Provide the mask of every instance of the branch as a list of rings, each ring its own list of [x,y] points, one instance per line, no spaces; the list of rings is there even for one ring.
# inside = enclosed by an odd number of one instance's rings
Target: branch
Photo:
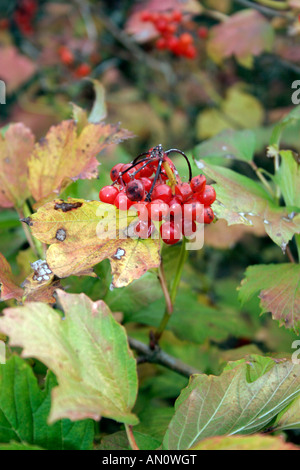
[[[237,3],[247,8],[251,8],[255,9],[260,12],[266,16],[271,17],[276,17],[287,18],[288,14],[284,12],[273,9],[248,0],[233,0]]]
[[[130,347],[136,351],[142,354],[141,358],[143,362],[153,363],[161,365],[182,375],[186,377],[189,377],[194,374],[200,374],[200,371],[186,364],[161,350],[162,349],[156,348],[155,350],[151,350],[147,345],[135,339],[130,337],[129,342]]]

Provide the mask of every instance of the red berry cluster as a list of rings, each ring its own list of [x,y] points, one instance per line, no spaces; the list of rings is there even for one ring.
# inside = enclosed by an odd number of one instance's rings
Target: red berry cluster
[[[74,54],[68,47],[63,45],[64,46],[60,46],[58,52],[61,62],[66,66],[73,70],[74,76],[77,78],[83,78],[91,74],[91,67],[88,63],[84,62],[76,65],[76,59]]]
[[[112,168],[110,174],[112,185],[106,186],[100,190],[99,197],[102,202],[115,205],[118,209],[125,210],[135,208],[139,220],[135,228],[136,235],[142,238],[149,238],[155,229],[153,222],[158,221],[163,221],[160,227],[161,236],[166,244],[176,244],[184,236],[192,236],[197,230],[196,222],[210,224],[214,219],[214,213],[210,206],[216,200],[216,194],[214,188],[206,183],[205,175],[201,175],[190,178],[190,182],[182,182],[175,166],[167,155],[172,152],[177,152],[184,156],[188,163],[191,177],[191,168],[187,158],[181,151],[174,149],[164,152],[160,145],[138,156],[132,163],[126,164],[119,163]]]
[[[160,35],[156,42],[156,48],[160,50],[169,50],[178,56],[182,56],[191,59],[195,59],[197,55],[197,50],[194,44],[194,37],[188,32],[183,32],[178,35],[178,29],[182,25],[184,18],[180,10],[174,10],[170,13],[160,12],[150,12],[146,10],[142,12],[141,17],[142,21],[152,23],[157,31]]]
[[[33,21],[36,15],[38,8],[38,2],[35,0],[19,0],[17,7],[14,13],[14,20],[22,34],[27,35],[32,34],[34,30],[33,27]]]

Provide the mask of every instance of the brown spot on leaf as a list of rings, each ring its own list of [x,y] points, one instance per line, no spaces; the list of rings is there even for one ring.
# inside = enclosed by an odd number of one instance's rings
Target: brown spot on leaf
[[[62,210],[63,212],[67,212],[72,210],[75,209],[79,208],[83,205],[82,204],[81,202],[71,203],[61,202],[63,203],[56,203],[54,207],[55,210]]]
[[[20,220],[20,221],[25,223],[29,226],[33,226],[33,223],[31,218],[29,217],[21,219]]]

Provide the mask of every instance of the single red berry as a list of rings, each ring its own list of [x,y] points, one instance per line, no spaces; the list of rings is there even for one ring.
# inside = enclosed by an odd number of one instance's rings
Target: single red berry
[[[172,222],[165,222],[161,225],[160,230],[161,236],[163,240],[166,244],[172,245],[177,243],[181,240],[182,236],[182,234],[181,227],[171,221]]]
[[[125,183],[129,183],[132,179],[133,178],[133,174],[136,170],[135,168],[131,168],[132,167],[132,164],[130,163],[128,164],[124,164],[122,167],[121,171],[122,173],[125,171],[127,172],[123,174],[122,175],[122,179]],[[130,168],[132,169],[128,170],[128,168]],[[126,171],[127,169],[128,171]]]
[[[167,26],[166,26],[164,34],[168,36],[174,34],[177,30],[177,25],[173,24],[167,24]]]
[[[78,78],[83,78],[87,76],[91,73],[91,67],[87,63],[83,63],[77,67],[75,71],[75,76]]]
[[[125,164],[120,163],[118,164],[117,164],[111,169],[110,173],[110,177],[112,181],[116,181],[119,177],[120,172],[124,165]]]
[[[216,199],[216,193],[214,188],[212,187],[214,186],[207,185],[206,186],[203,192],[199,193],[199,195],[197,195],[197,199],[205,206],[210,206]]]
[[[152,179],[151,179],[147,177],[144,177],[140,178],[140,180],[143,184],[146,192],[148,193],[149,192],[151,188],[153,183]]]
[[[164,18],[160,18],[155,24],[156,30],[162,34],[166,32],[168,28],[168,24],[166,20]]]
[[[175,186],[175,193],[183,198],[183,201],[185,201],[190,197],[191,197],[193,193],[191,188],[190,184],[185,182],[186,183],[181,183]]]
[[[73,64],[74,62],[74,56],[72,52],[66,47],[65,46],[61,46],[59,50],[59,52],[60,58],[63,64],[69,66]]]
[[[191,183],[191,187],[193,192],[198,193],[202,192],[204,189],[206,184],[206,180],[205,176],[201,174],[192,178]]]
[[[165,38],[163,37],[162,37],[158,39],[157,40],[155,44],[156,48],[159,50],[165,50],[167,47],[167,42]]]
[[[152,195],[152,200],[156,200],[158,199],[163,201],[168,204],[171,201],[172,197],[172,191],[171,187],[166,184],[158,184],[154,189]]]
[[[99,193],[99,198],[102,202],[110,204],[114,204],[115,199],[117,196],[119,192],[119,191],[116,187],[112,186],[106,186],[102,188]]]
[[[167,39],[167,48],[171,51],[176,54],[177,48],[178,50],[179,41],[178,37],[174,36],[172,36]]]
[[[208,35],[208,29],[206,27],[202,26],[203,27],[199,27],[198,32],[198,34],[199,38],[203,39],[207,39]]]
[[[138,172],[140,178],[144,178],[142,177],[148,178],[152,176],[153,174],[153,169],[150,165],[144,166],[146,164],[144,162],[141,167],[145,166]]]
[[[154,224],[150,221],[146,220],[147,221],[140,220],[137,224],[135,228],[135,231],[138,236],[143,239],[148,239],[155,230],[155,228]]]
[[[180,42],[183,46],[187,46],[192,44],[194,41],[193,36],[189,33],[186,32],[186,33],[181,34],[179,38]]]
[[[131,180],[127,185],[126,190],[126,194],[129,200],[134,201],[141,201],[144,199],[145,193],[145,189],[143,183],[139,180]]]
[[[149,218],[147,206],[148,206],[148,203],[141,201],[142,202],[137,202],[133,204],[130,208],[130,211],[137,214],[139,219],[144,221],[148,221]]]
[[[123,192],[119,192],[115,199],[114,204],[117,208],[124,211],[129,209],[133,203],[133,202],[128,199],[127,195]]]
[[[204,210],[204,222],[205,224],[209,224],[213,222],[214,218],[214,213],[211,207],[205,207]]]
[[[184,219],[188,221],[196,221],[200,223],[201,221],[203,224],[203,205],[197,200],[190,200],[183,205],[183,211]]]
[[[195,59],[197,55],[197,50],[194,45],[190,44],[189,44],[184,52],[185,57],[186,57],[190,59]]]
[[[179,198],[177,197],[173,197],[170,202],[169,205],[169,207],[170,217],[178,221],[182,219],[182,205]]]
[[[172,13],[172,20],[178,23],[180,23],[182,20],[183,16],[181,11],[179,10],[174,10]]]
[[[147,206],[149,218],[154,221],[160,221],[168,216],[169,212],[169,206],[164,201],[160,200],[155,200],[150,203]]]
[[[189,237],[196,233],[197,229],[196,223],[193,221],[185,220],[185,218],[182,222],[182,232],[184,236]]]

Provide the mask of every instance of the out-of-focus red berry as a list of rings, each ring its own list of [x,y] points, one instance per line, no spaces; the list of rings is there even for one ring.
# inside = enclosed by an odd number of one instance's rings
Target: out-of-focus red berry
[[[83,63],[76,68],[75,72],[75,76],[78,78],[83,78],[87,76],[91,73],[91,68],[89,64]]]

